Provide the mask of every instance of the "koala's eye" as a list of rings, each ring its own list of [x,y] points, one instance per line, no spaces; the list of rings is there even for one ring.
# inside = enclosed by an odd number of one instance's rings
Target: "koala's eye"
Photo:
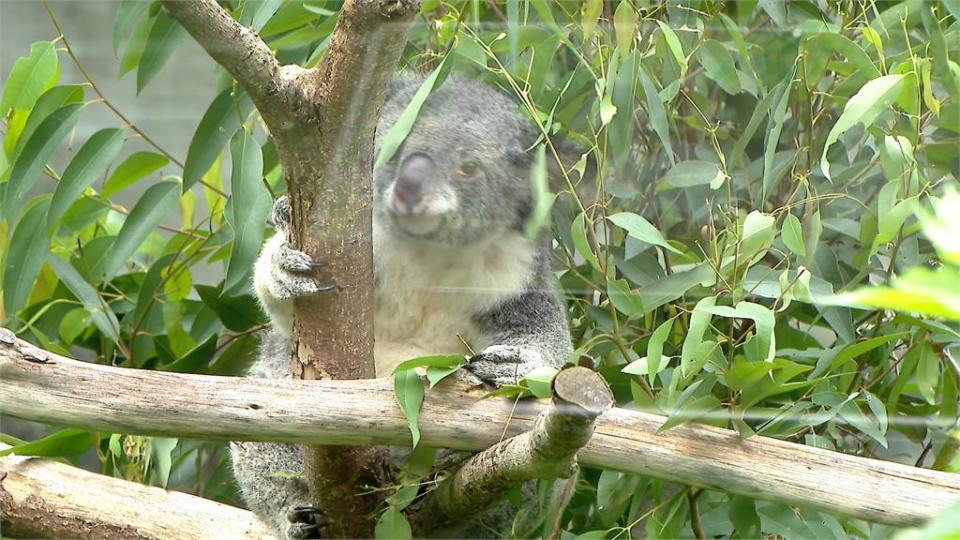
[[[475,161],[469,160],[460,163],[457,168],[456,174],[463,179],[474,178],[480,170],[480,165]]]

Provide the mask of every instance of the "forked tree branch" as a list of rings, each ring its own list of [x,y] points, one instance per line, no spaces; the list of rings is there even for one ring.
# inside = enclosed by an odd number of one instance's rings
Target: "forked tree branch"
[[[325,381],[255,380],[126,369],[79,362],[37,348],[0,331],[0,410],[11,416],[102,431],[235,440],[285,441],[308,444],[345,445],[405,445],[411,442],[406,420],[396,404],[391,380]],[[706,488],[811,508],[831,513],[900,526],[919,524],[960,499],[960,475],[853,456],[760,436],[741,440],[734,431],[696,424],[681,425],[658,435],[664,417],[615,407],[598,418],[592,438],[577,455],[581,465],[635,473]],[[531,429],[545,403],[527,399],[515,405],[508,399],[484,399],[485,391],[440,385],[427,394],[420,416],[421,445],[479,451],[499,442],[504,433],[510,437]]]
[[[127,539],[201,540],[212,538],[250,539],[268,539],[274,536],[251,512],[187,494],[100,475],[47,459],[9,455],[0,458],[0,528],[4,537],[36,538]],[[10,447],[0,443],[0,450]]]
[[[554,396],[553,403],[539,413],[531,430],[515,436],[474,455],[435,488],[413,515],[411,521],[416,530],[436,533],[489,506],[509,490],[529,480],[567,478],[575,474],[578,467],[576,454],[590,441],[597,417],[613,407],[613,396],[607,384],[599,374],[585,367],[570,367],[557,374],[552,384]]]

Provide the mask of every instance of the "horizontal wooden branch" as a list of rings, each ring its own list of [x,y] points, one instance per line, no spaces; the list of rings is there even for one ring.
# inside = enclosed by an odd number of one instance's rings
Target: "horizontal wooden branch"
[[[402,445],[411,442],[406,420],[395,404],[392,381],[383,379],[354,381],[297,381],[229,378],[126,369],[83,363],[43,351],[0,331],[0,410],[7,415],[103,431],[242,440],[283,441],[313,444]],[[960,476],[877,460],[862,458],[760,436],[742,440],[733,431],[695,424],[683,425],[657,435],[663,416],[615,408],[597,419],[594,435],[578,456],[581,465],[620,470],[758,498],[794,504],[842,515],[895,525],[917,525],[960,499]],[[474,451],[484,449],[507,437],[530,429],[545,403],[529,399],[514,406],[506,399],[484,399],[482,390],[441,385],[427,394],[420,417],[422,444]]]
[[[90,472],[47,459],[8,455],[0,458],[0,528],[4,537],[83,538],[123,538],[178,540],[217,538],[255,539],[273,538],[272,534],[251,512],[187,494],[126,481]],[[0,450],[9,447],[0,443]]]

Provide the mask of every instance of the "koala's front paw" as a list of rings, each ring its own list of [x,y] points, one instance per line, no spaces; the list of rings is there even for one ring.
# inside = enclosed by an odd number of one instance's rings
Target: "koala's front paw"
[[[265,250],[270,252],[262,254],[260,259],[267,259],[267,268],[260,267],[254,277],[258,282],[258,288],[264,288],[266,293],[271,297],[278,300],[291,300],[299,296],[305,296],[325,291],[329,291],[337,288],[336,280],[325,281],[311,275],[314,269],[323,268],[327,263],[311,259],[306,253],[293,249],[279,233],[269,241]],[[263,264],[258,260],[258,267]]]
[[[533,369],[548,364],[538,351],[529,348],[507,345],[496,345],[487,348],[470,358],[469,363],[464,367],[482,380],[498,387],[510,384],[514,384]]]
[[[319,508],[312,506],[294,506],[287,510],[286,516],[288,523],[286,534],[287,538],[294,539],[317,539],[322,538],[321,534],[321,530],[326,524],[325,516]]]
[[[269,239],[255,265],[253,284],[258,298],[270,317],[272,323],[284,333],[288,333],[292,325],[293,313],[292,300],[297,297],[310,295],[338,288],[335,280],[326,281],[313,275],[313,269],[324,267],[326,263],[312,259],[304,253],[293,249],[287,243],[283,232]]]
[[[258,263],[258,277],[263,281],[268,293],[276,299],[285,300],[329,290],[336,288],[336,282],[319,280],[310,275],[313,270],[328,265],[322,261],[315,261],[303,252],[291,248],[285,239],[291,227],[292,212],[288,195],[284,195],[275,200],[270,221],[280,232],[268,241]]]

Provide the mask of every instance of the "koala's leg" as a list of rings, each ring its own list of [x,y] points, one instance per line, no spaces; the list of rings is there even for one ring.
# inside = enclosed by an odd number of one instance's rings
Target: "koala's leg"
[[[234,473],[243,498],[251,509],[282,538],[319,538],[324,521],[323,516],[315,509],[309,506],[311,501],[303,474],[304,463],[300,446],[292,444],[249,442],[232,442],[230,448]],[[290,377],[290,361],[289,336],[274,328],[262,336],[258,358],[247,375],[254,378],[283,379]]]
[[[549,284],[544,284],[540,287],[529,291],[504,303],[492,310],[475,317],[482,333],[492,339],[493,344],[471,358],[466,368],[482,380],[497,386],[512,384],[534,369],[543,366],[561,367],[572,350],[571,341],[562,300]]]
[[[324,522],[322,514],[312,506],[303,472],[302,450],[299,446],[290,444],[243,442],[232,442],[231,454],[235,476],[243,498],[251,510],[283,538],[319,538]]]

